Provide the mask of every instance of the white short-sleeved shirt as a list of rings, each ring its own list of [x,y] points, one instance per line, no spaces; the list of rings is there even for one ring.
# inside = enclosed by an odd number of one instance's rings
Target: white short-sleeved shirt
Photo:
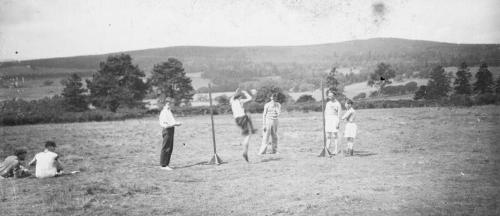
[[[355,111],[352,107],[344,114],[345,115],[341,118],[347,120],[349,122],[354,122],[355,118]]]
[[[338,112],[340,112],[342,108],[341,109],[341,104],[336,100],[334,101],[328,101],[325,107],[325,116],[338,116]]]
[[[244,109],[243,104],[240,99],[232,99],[230,100],[232,112],[234,117],[235,118],[239,117],[244,116],[246,115]]]
[[[159,123],[162,128],[166,128],[173,127],[173,126],[176,122],[174,117],[170,109],[171,108],[164,107],[160,113],[159,119]]]
[[[36,164],[35,175],[38,178],[54,177],[57,173],[56,160],[58,159],[58,155],[56,153],[46,150],[43,152],[41,152],[35,155]]]

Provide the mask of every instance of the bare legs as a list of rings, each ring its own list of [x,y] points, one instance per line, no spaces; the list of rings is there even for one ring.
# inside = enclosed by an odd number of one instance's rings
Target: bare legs
[[[330,149],[331,144],[333,138],[334,150],[333,154],[338,154],[338,133],[336,132],[327,132],[327,141],[326,148],[329,149]]]
[[[350,137],[348,137],[347,140],[347,150],[349,155],[353,156],[353,148],[354,138]]]
[[[244,137],[242,143],[244,147],[244,150],[243,155],[244,159],[248,162],[248,155],[249,141],[251,136],[250,134],[245,136]]]

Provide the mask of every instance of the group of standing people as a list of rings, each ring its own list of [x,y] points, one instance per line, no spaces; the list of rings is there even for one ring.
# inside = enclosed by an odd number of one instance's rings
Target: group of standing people
[[[334,155],[338,154],[339,132],[340,120],[346,121],[345,131],[344,135],[347,139],[347,154],[353,156],[353,146],[357,131],[357,127],[354,121],[355,117],[355,113],[352,100],[347,99],[345,103],[347,110],[341,118],[342,106],[333,93],[329,92],[327,96],[329,100],[326,104],[325,109],[325,131],[327,135],[326,149],[330,149],[332,142],[334,146]],[[270,101],[265,104],[262,115],[262,125],[263,135],[261,145],[257,155],[262,155],[267,153],[269,137],[271,139],[270,154],[278,154],[278,137],[277,132],[279,123],[278,118],[281,113],[281,105],[278,101],[278,95],[274,93],[270,95]],[[241,143],[244,148],[242,155],[245,161],[249,162],[248,155],[249,141],[252,134],[257,132],[250,118],[245,111],[244,105],[252,100],[252,96],[246,91],[242,91],[238,88],[230,98],[230,103],[232,111],[236,124],[241,130],[242,139]],[[175,127],[183,125],[182,123],[175,120],[170,108],[172,98],[166,98],[164,107],[160,113],[159,119],[159,123],[162,128],[162,136],[163,138],[160,159],[160,165],[162,170],[174,170],[169,166],[173,148]],[[37,154],[29,164],[31,166],[36,166],[35,176],[39,178],[52,177],[57,176],[62,174],[62,167],[55,152],[56,144],[50,140],[45,143],[45,150]],[[15,154],[6,158],[0,165],[0,179],[11,177],[21,178],[30,176],[30,171],[20,164],[26,158],[27,151],[23,149],[17,149]]]
[[[278,131],[278,118],[281,112],[281,104],[277,100],[278,95],[274,93],[270,95],[270,101],[265,104],[262,119],[263,139],[258,154],[261,155],[265,154],[268,146],[269,137],[272,137],[271,148],[271,154],[278,154],[277,150],[278,140],[277,129]],[[242,91],[238,88],[230,99],[231,107],[236,124],[240,127],[242,136],[243,136],[242,143],[244,147],[243,157],[248,163],[248,148],[251,135],[256,133],[257,129],[254,128],[251,118],[247,114],[244,108],[244,104],[252,100],[252,96],[246,91]]]
[[[340,139],[339,135],[340,121],[346,121],[344,136],[347,138],[347,146],[346,153],[352,157],[354,140],[356,136],[357,126],[354,122],[355,118],[355,111],[352,106],[354,101],[347,99],[345,105],[347,110],[341,118],[342,106],[332,91],[327,93],[328,101],[325,107],[325,123],[324,128],[327,135],[326,149],[330,149],[333,142],[334,148],[333,155],[340,154],[338,144]],[[281,105],[278,101],[278,94],[274,93],[269,96],[270,101],[265,104],[262,115],[262,141],[257,155],[266,154],[269,147],[268,142],[271,137],[270,154],[278,154],[278,137],[277,133],[279,124],[278,119],[281,113]],[[252,101],[252,96],[246,91],[238,88],[230,98],[230,103],[233,116],[236,124],[241,130],[242,139],[240,144],[243,145],[243,157],[245,161],[249,161],[248,156],[249,142],[252,135],[259,131],[255,128],[251,119],[245,110],[244,105],[248,102]],[[182,124],[175,120],[170,109],[171,98],[166,98],[165,103],[159,118],[163,139],[161,151],[160,162],[161,168],[165,170],[173,170],[169,165],[173,148],[174,128]]]

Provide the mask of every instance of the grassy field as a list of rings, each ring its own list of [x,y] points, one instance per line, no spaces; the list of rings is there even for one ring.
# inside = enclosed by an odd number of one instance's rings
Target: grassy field
[[[244,162],[241,156],[242,148],[239,144],[239,132],[230,115],[215,116],[218,153],[225,163],[218,166],[204,164],[212,157],[212,149],[209,116],[178,117],[185,124],[176,129],[174,151],[171,164],[175,171],[163,171],[158,167],[161,136],[156,118],[109,122],[41,125],[8,127],[1,127],[1,149],[7,150],[9,146],[26,146],[29,150],[28,160],[41,149],[44,141],[53,140],[59,144],[58,151],[67,171],[80,170],[78,175],[39,180],[31,178],[18,180],[7,179],[0,181],[0,215],[380,215],[500,215],[500,151],[499,138],[500,110],[497,105],[464,109],[460,108],[375,109],[358,111],[359,138],[355,143],[355,157],[317,158],[322,146],[321,113],[284,113],[280,121],[280,154],[257,157],[256,153],[261,139],[255,135],[251,140],[250,163]],[[261,125],[260,115],[252,115],[256,125]],[[7,155],[3,150],[0,157]]]

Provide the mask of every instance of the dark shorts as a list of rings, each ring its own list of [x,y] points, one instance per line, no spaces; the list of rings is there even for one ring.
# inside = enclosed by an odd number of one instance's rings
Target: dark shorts
[[[246,136],[247,135],[251,134],[249,133],[255,134],[256,132],[256,130],[254,130],[251,120],[246,114],[245,116],[243,116],[235,118],[235,121],[237,125],[242,129],[241,134]]]

